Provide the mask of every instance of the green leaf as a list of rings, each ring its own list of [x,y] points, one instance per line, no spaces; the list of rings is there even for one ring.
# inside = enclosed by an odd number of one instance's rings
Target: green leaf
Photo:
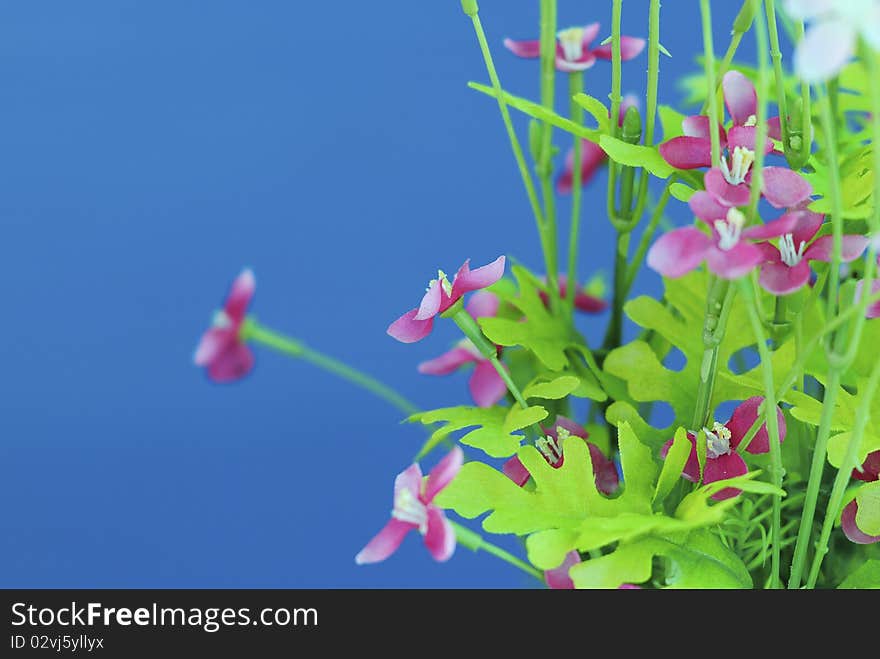
[[[620,164],[635,167],[642,167],[655,176],[662,179],[668,178],[676,170],[663,159],[656,147],[629,144],[623,141],[607,135],[601,135],[598,143],[609,158]]]
[[[527,386],[522,393],[525,398],[539,398],[556,400],[564,398],[573,392],[581,386],[581,381],[579,377],[568,375],[564,375],[547,382],[535,382]]]
[[[858,568],[849,575],[838,587],[838,589],[880,589],[880,560],[875,559],[871,559],[866,561]]]
[[[460,438],[461,443],[481,450],[493,457],[507,457],[513,455],[520,446],[522,436],[512,434],[515,430],[520,430],[545,418],[548,413],[543,407],[534,406],[527,409],[499,407],[484,408],[469,406],[459,406],[439,409],[413,415],[406,420],[410,422],[420,422],[426,425],[442,422],[443,426],[433,432],[416,457],[418,459],[425,455],[454,431],[475,426],[479,427],[467,433]]]
[[[686,116],[669,106],[660,104],[658,107],[658,111],[663,133],[663,140],[667,141],[675,137],[683,136],[684,132],[682,123]]]
[[[691,444],[687,437],[686,428],[680,427],[675,432],[674,441],[667,454],[651,501],[661,503],[679,481],[691,449]]]
[[[842,464],[846,454],[852,433],[847,431],[833,435],[829,440],[828,445],[828,457],[829,463],[838,468]],[[862,433],[861,442],[856,454],[858,464],[861,465],[867,458],[868,454],[876,450],[880,450],[880,435],[868,433],[866,427],[866,431]],[[804,409],[802,405],[798,408],[799,413]],[[819,425],[817,421],[814,425]]]
[[[858,506],[855,518],[856,524],[861,531],[867,535],[872,536],[880,536],[880,481],[874,481],[861,486],[855,498],[857,502]]]
[[[566,348],[576,343],[568,325],[563,318],[551,315],[538,293],[538,289],[529,272],[520,266],[513,266],[512,271],[518,282],[520,295],[508,301],[526,317],[522,320],[484,317],[479,319],[479,324],[486,336],[496,344],[504,346],[521,346],[529,350],[551,371],[561,371],[568,365],[569,361],[565,353]]]
[[[596,120],[597,124],[597,130],[601,133],[607,133],[609,128],[609,109],[599,100],[584,93],[574,95],[573,100]]]
[[[696,191],[690,187],[677,181],[670,186],[670,192],[673,197],[678,200],[687,203]]]
[[[557,114],[551,110],[541,105],[520,97],[502,91],[502,100],[508,105],[534,118],[545,122],[553,126],[572,134],[597,143],[600,135],[599,131],[586,128]],[[475,90],[494,98],[499,98],[493,87],[469,81],[468,86]]]

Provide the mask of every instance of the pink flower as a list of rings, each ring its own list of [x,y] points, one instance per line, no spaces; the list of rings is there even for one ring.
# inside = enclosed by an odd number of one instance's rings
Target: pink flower
[[[858,501],[854,499],[845,506],[841,516],[841,526],[847,538],[856,544],[869,544],[880,542],[880,535],[874,536],[866,534],[857,526],[856,517],[858,510]],[[880,480],[880,449],[870,453],[859,469],[853,469],[852,477],[865,482],[872,482]]]
[[[577,551],[573,550],[566,555],[562,564],[556,568],[544,571],[545,581],[550,589],[575,589],[573,581],[569,575],[570,568],[580,563],[581,559],[580,555]]]
[[[734,411],[729,421],[725,425],[715,422],[712,428],[703,428],[707,438],[707,457],[703,475],[703,483],[706,484],[746,474],[748,470],[746,463],[736,450],[738,446],[752,425],[758,418],[758,408],[764,399],[760,395],[743,401]],[[692,482],[699,482],[700,475],[699,464],[696,449],[696,435],[689,431],[687,436],[691,443],[691,451],[684,468],[682,476]],[[769,436],[765,422],[760,428],[745,451],[754,454],[762,454],[770,451]],[[736,496],[741,492],[739,489],[727,487],[714,494],[712,498],[719,501]],[[777,408],[777,414],[780,443],[785,439],[786,427],[783,413]],[[674,441],[669,439],[661,449],[661,456],[665,458]]]
[[[808,262],[814,260],[828,262],[832,261],[833,236],[829,235],[813,240],[821,226],[824,216],[805,210],[793,212],[796,218],[795,224],[790,231],[781,236],[777,247],[765,242],[757,245],[764,255],[764,261],[761,265],[759,282],[769,292],[775,295],[786,295],[798,290],[809,282],[811,272]],[[852,261],[861,255],[868,243],[868,239],[864,236],[852,235],[844,235],[842,243],[842,260],[846,262]]]
[[[240,330],[255,290],[255,278],[251,269],[244,269],[233,283],[222,310],[216,313],[211,327],[202,336],[194,354],[194,363],[198,366],[205,366],[209,377],[216,382],[230,382],[244,377],[254,366],[254,355],[241,339]]]
[[[695,269],[705,260],[713,273],[725,279],[736,279],[747,274],[765,260],[765,252],[748,240],[764,240],[785,234],[791,230],[796,218],[790,213],[766,224],[745,228],[745,215],[736,208],[726,208],[715,203],[703,193],[698,192],[691,197],[689,204],[694,213],[712,229],[711,237],[696,227],[682,227],[666,233],[657,240],[649,250],[646,259],[649,266],[665,277],[674,278],[679,277]]]
[[[618,487],[619,481],[615,465],[593,443],[587,442],[588,432],[578,424],[564,416],[558,416],[554,428],[543,428],[546,436],[537,440],[536,447],[548,463],[555,468],[559,468],[564,462],[563,450],[565,441],[572,437],[576,437],[582,440],[587,444],[590,454],[593,467],[595,483],[598,490],[605,494],[612,494]],[[529,480],[530,474],[517,456],[513,456],[503,464],[502,472],[521,487]]]
[[[586,186],[607,159],[607,155],[598,144],[585,139],[581,139],[581,185]],[[570,148],[566,155],[564,167],[556,182],[556,190],[561,194],[571,194],[573,185],[574,149]],[[622,126],[626,111],[630,107],[638,107],[638,100],[635,96],[627,95],[623,100],[619,110],[618,125]]]
[[[706,190],[716,202],[726,207],[747,205],[750,197],[751,167],[755,159],[757,132],[756,122],[757,96],[754,85],[739,71],[730,71],[724,75],[722,83],[725,102],[732,119],[732,125],[727,132],[719,122],[718,129],[722,153],[719,163],[712,163],[710,124],[709,116],[699,115],[687,117],[681,122],[685,135],[670,139],[658,146],[661,156],[670,164],[679,169],[711,168],[704,177]],[[812,195],[811,185],[799,174],[786,167],[767,166],[762,169],[762,194],[774,208],[794,208]],[[780,118],[774,117],[767,121],[768,137],[781,140]],[[764,148],[766,154],[774,151],[773,140],[767,139]]]
[[[872,304],[867,307],[865,316],[869,319],[880,317],[880,301],[879,301]],[[872,296],[880,291],[880,280],[875,279],[871,281],[870,294]],[[864,286],[864,281],[860,280],[856,286],[855,301],[858,302],[861,298]],[[877,256],[877,265],[880,266],[880,255]]]
[[[354,558],[357,565],[383,561],[396,551],[408,533],[416,528],[423,537],[425,546],[436,561],[447,561],[452,555],[457,544],[454,530],[441,509],[431,503],[434,499],[456,476],[463,463],[463,451],[456,445],[431,471],[425,479],[417,463],[413,464],[396,477],[394,487],[394,502],[390,520],[383,528]]]
[[[462,339],[453,349],[434,359],[423,362],[417,367],[420,373],[434,375],[446,375],[469,363],[474,363],[475,367],[469,381],[469,388],[474,401],[481,407],[491,407],[503,398],[507,391],[506,385],[490,361],[481,354],[469,339]],[[499,301],[497,296],[488,291],[478,291],[471,297],[466,309],[474,319],[482,317],[494,317],[498,311]]]
[[[469,259],[462,265],[450,283],[442,270],[438,272],[438,278],[431,280],[419,307],[404,314],[388,327],[387,333],[401,342],[408,343],[419,341],[431,332],[435,316],[447,310],[466,293],[487,287],[496,282],[503,276],[505,257],[501,256],[488,265],[473,270],[469,269]]]
[[[598,313],[604,311],[608,306],[607,301],[589,294],[579,285],[575,292],[574,301],[574,307],[579,310],[588,313]],[[567,294],[567,275],[563,274],[559,274],[557,278],[560,298],[565,299]],[[549,305],[549,297],[545,291],[539,289],[539,294],[545,305]],[[546,276],[542,279],[546,285]]]
[[[581,27],[573,27],[561,30],[557,34],[556,56],[555,61],[557,70],[565,72],[583,71],[591,67],[597,59],[612,60],[612,47],[610,43],[590,49],[590,45],[598,34],[601,25],[597,22]],[[504,46],[520,58],[540,58],[540,40],[516,41],[508,38],[504,40]],[[629,60],[641,53],[645,45],[645,39],[621,36],[621,60]]]

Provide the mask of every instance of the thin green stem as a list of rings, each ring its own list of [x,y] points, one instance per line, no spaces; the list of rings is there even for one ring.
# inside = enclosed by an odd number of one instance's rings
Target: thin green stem
[[[611,43],[612,49],[612,82],[609,97],[611,103],[609,127],[608,131],[610,136],[617,137],[619,133],[618,123],[622,98],[622,65],[621,42],[621,28],[622,0],[614,0],[612,7]],[[616,218],[617,212],[615,206],[618,166],[613,160],[608,165],[607,214],[612,221]]]
[[[784,74],[782,66],[782,53],[780,49],[778,30],[776,15],[775,0],[765,0],[765,7],[770,47],[770,55],[773,65],[776,89],[776,97],[779,113],[782,139],[786,156],[791,150],[788,120],[788,113]]]
[[[763,169],[765,157],[765,150],[763,146],[767,140],[768,129],[767,122],[767,103],[766,98],[768,61],[767,28],[763,15],[763,8],[761,0],[754,0],[756,19],[753,23],[755,27],[758,59],[757,87],[759,91],[757,95],[755,151],[754,161],[751,171],[750,196],[749,213],[748,218],[753,224],[758,218],[758,204],[760,200],[763,183]]]
[[[831,220],[833,241],[832,256],[829,268],[828,294],[826,314],[828,318],[834,317],[837,313],[840,278],[840,266],[842,259],[843,212],[840,175],[838,168],[836,134],[829,95],[823,91],[820,98],[822,131],[825,142],[825,151],[829,181],[829,195],[831,203]],[[832,338],[829,342],[829,356],[833,355],[837,342]]]
[[[707,99],[710,122],[711,156],[713,165],[720,161],[720,138],[718,130],[719,122],[719,117],[715,94],[716,86],[715,65],[710,0],[700,0],[702,22],[703,42],[705,58],[705,73],[707,80],[708,94]]]
[[[728,281],[714,276],[710,280],[703,331],[703,339],[704,351],[701,365],[692,425],[692,429],[696,431],[703,427],[708,421],[717,373],[719,348],[724,336],[732,304],[732,300],[736,290]]]
[[[555,309],[559,303],[557,230],[553,176],[552,148],[553,126],[549,123],[544,123],[542,135],[540,161],[537,165],[538,177],[541,182],[544,205],[544,224],[547,264],[547,278],[551,307]],[[556,0],[540,0],[540,75],[541,105],[550,110],[554,109],[556,71],[555,66],[557,42],[556,31]]]
[[[242,341],[253,341],[289,356],[305,361],[358,386],[389,403],[409,416],[420,412],[418,407],[390,387],[370,376],[334,358],[309,348],[299,341],[261,325],[255,319],[248,317],[242,326],[240,336]]]
[[[477,533],[452,520],[448,520],[455,531],[458,538],[461,543],[474,551],[483,551],[498,558],[519,569],[542,582],[544,582],[544,577],[543,573],[524,561],[503,549],[491,543]]]
[[[574,135],[572,181],[572,204],[568,254],[568,270],[566,296],[566,305],[569,315],[573,313],[575,293],[578,284],[577,271],[577,263],[579,232],[581,218],[582,180],[582,139]],[[574,101],[574,97],[583,91],[583,74],[580,70],[569,74],[570,117],[572,121],[580,125],[583,121],[583,108]]]

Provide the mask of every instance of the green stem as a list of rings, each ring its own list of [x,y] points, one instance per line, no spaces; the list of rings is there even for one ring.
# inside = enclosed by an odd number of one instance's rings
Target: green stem
[[[767,28],[763,15],[763,8],[761,0],[753,0],[755,8],[756,19],[753,23],[755,27],[758,59],[757,87],[759,91],[757,95],[755,153],[755,159],[751,169],[750,199],[748,219],[753,223],[758,219],[758,204],[760,200],[763,182],[763,169],[765,157],[765,150],[762,146],[766,143],[768,130],[767,121],[767,104],[766,97],[768,61]]]
[[[711,409],[711,404],[717,372],[719,347],[723,339],[735,289],[728,280],[712,277],[707,298],[707,307],[703,330],[704,355],[702,359],[692,426],[692,430],[697,431],[707,423]]]
[[[611,102],[609,126],[609,135],[616,138],[620,132],[618,124],[622,97],[622,65],[621,42],[621,26],[622,0],[614,0],[612,7],[612,34],[611,38],[612,54],[612,83],[609,98]],[[616,218],[615,198],[616,194],[618,167],[614,160],[609,160],[608,168],[607,213],[613,223]]]
[[[718,130],[719,118],[715,92],[716,88],[715,65],[710,0],[700,0],[705,61],[705,74],[707,79],[708,93],[707,101],[708,105],[710,122],[711,156],[713,165],[717,165],[720,160],[720,138]]]
[[[626,293],[628,250],[631,233],[618,231],[616,239],[613,294],[612,301],[611,315],[603,344],[603,349],[610,350],[620,345],[622,338],[623,314],[623,306],[626,301]]]
[[[308,362],[320,368],[360,387],[391,404],[409,416],[420,412],[419,408],[388,386],[374,378],[331,357],[309,348],[299,341],[270,329],[260,324],[253,317],[248,317],[242,325],[240,336],[242,341],[253,341],[289,356]]]
[[[822,92],[821,97],[821,114],[822,130],[825,143],[827,170],[829,174],[829,195],[831,203],[831,218],[833,242],[832,257],[829,268],[828,295],[826,317],[831,318],[835,316],[837,311],[840,276],[840,266],[842,259],[842,244],[843,226],[841,188],[840,176],[838,166],[836,137],[831,105],[829,94]],[[833,356],[837,342],[833,337],[829,342],[829,357]]]
[[[807,163],[811,157],[812,141],[812,120],[811,97],[810,85],[801,81],[801,124],[800,162],[802,165]],[[803,21],[797,21],[797,37],[799,42],[803,38],[805,31]]]
[[[556,308],[559,302],[557,228],[556,223],[555,194],[553,180],[552,146],[553,126],[546,122],[543,127],[541,150],[541,159],[537,166],[539,180],[541,181],[544,204],[544,222],[547,264],[547,278],[551,308]],[[550,110],[554,110],[555,86],[555,64],[557,43],[556,30],[557,23],[556,10],[556,0],[540,0],[540,20],[541,32],[540,36],[541,104]]]
[[[448,520],[455,531],[458,540],[462,545],[466,546],[474,551],[483,551],[500,559],[519,569],[542,582],[545,581],[543,573],[532,566],[503,549],[491,543],[477,533],[452,520]]]
[[[578,285],[577,270],[578,241],[581,216],[582,182],[582,139],[574,135],[573,156],[574,163],[572,173],[572,205],[568,255],[568,269],[566,299],[566,305],[570,316],[573,312],[575,292]],[[583,108],[573,100],[575,96],[583,91],[583,74],[580,70],[569,74],[570,119],[579,125],[583,123]]]
[[[775,4],[775,0],[765,0],[765,7],[770,46],[770,57],[773,65],[776,89],[776,97],[779,113],[782,139],[785,153],[791,165],[792,160],[790,157],[792,150],[790,142],[790,132],[788,120],[788,112],[784,76],[782,65],[782,54],[780,49]],[[800,157],[800,151],[798,147],[796,155]]]
[[[471,0],[464,0],[463,5],[465,11],[471,18],[487,70],[499,107],[500,112],[517,165],[537,226],[546,268],[548,272],[548,281],[556,281],[555,269],[550,268],[555,262],[547,238],[544,218],[537,192],[520,144],[511,120],[507,105],[504,99],[504,94],[477,10],[476,3]],[[551,286],[551,300],[553,289]]]
[[[747,309],[761,360],[765,400],[773,400],[775,393],[772,365],[772,357],[768,348],[762,325],[752,282],[744,277],[740,282],[740,290],[747,302]],[[778,488],[783,488],[783,471],[777,412],[775,405],[764,405],[764,416],[769,438],[770,452],[770,475],[772,484]],[[781,588],[780,571],[781,541],[781,494],[772,496],[771,548],[771,564],[770,585],[771,589]]]

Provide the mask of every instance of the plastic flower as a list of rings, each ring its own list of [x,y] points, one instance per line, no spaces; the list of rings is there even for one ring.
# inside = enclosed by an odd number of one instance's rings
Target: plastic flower
[[[854,54],[858,37],[862,37],[873,50],[880,50],[880,0],[786,0],[786,10],[793,19],[811,22],[802,40],[797,44],[794,55],[795,72],[808,83],[818,83],[835,77]]]
[[[469,268],[469,259],[462,265],[450,283],[446,275],[442,270],[438,271],[438,278],[430,281],[419,307],[404,314],[388,327],[387,333],[401,342],[408,343],[419,341],[431,332],[435,316],[447,310],[466,293],[488,287],[499,280],[503,275],[505,260],[505,256],[501,256],[488,265],[473,270]]]
[[[833,243],[833,236],[829,235],[813,240],[821,226],[825,216],[805,210],[795,211],[796,221],[792,229],[781,236],[777,247],[765,242],[757,246],[763,252],[765,260],[761,265],[759,281],[765,290],[775,295],[785,295],[796,291],[809,282],[811,271],[808,262],[814,260],[828,262],[832,261]],[[856,235],[844,235],[842,242],[842,261],[849,262],[859,257],[869,243],[867,237]]]
[[[597,59],[612,60],[612,47],[610,43],[590,49],[590,45],[598,35],[601,23],[595,22],[582,27],[572,27],[561,30],[557,33],[556,55],[555,62],[557,70],[565,72],[583,71],[591,67]],[[507,38],[504,42],[505,47],[519,57],[528,58],[540,58],[540,40],[517,41]],[[645,39],[621,36],[621,60],[629,60],[641,53],[645,45]]]
[[[433,499],[454,479],[463,464],[463,451],[456,445],[430,472],[424,479],[418,464],[413,464],[396,477],[394,487],[394,502],[390,520],[383,528],[354,558],[357,565],[383,561],[396,551],[407,534],[413,530],[418,530],[423,537],[425,546],[436,561],[447,561],[452,555],[456,545],[455,532],[442,510],[432,504]]]
[[[589,294],[582,287],[578,286],[574,296],[574,307],[582,312],[591,313],[598,313],[605,310],[608,306],[608,302],[602,299]],[[563,274],[559,274],[557,278],[560,298],[565,299],[567,294],[567,275]],[[549,305],[549,298],[546,292],[539,290],[539,294],[545,305]],[[546,276],[542,279],[546,284]]]
[[[707,457],[703,474],[703,483],[706,484],[746,474],[748,470],[746,463],[736,450],[742,440],[752,425],[758,419],[758,409],[764,398],[757,396],[743,401],[734,411],[729,421],[725,425],[715,422],[711,428],[703,428],[707,443]],[[696,435],[688,431],[687,436],[691,444],[690,454],[685,464],[682,476],[692,482],[699,482],[700,476],[699,464],[696,449]],[[760,428],[747,447],[746,451],[753,454],[762,454],[770,451],[769,436],[765,422]],[[721,490],[711,497],[716,500],[724,500],[738,495],[742,491],[729,487]],[[786,432],[785,420],[781,411],[777,406],[777,414],[780,444],[784,439]],[[661,456],[665,458],[674,441],[669,439],[662,447]]]
[[[865,533],[857,526],[856,517],[858,510],[858,501],[854,499],[844,507],[841,516],[841,526],[847,538],[856,544],[869,544],[880,542],[880,535],[873,536]],[[880,450],[870,452],[862,466],[853,470],[852,477],[865,482],[872,482],[880,480]]]
[[[605,456],[597,446],[587,441],[588,433],[583,427],[566,417],[558,416],[554,428],[543,428],[546,435],[536,442],[536,447],[551,466],[558,469],[564,462],[564,444],[571,436],[585,441],[589,450],[597,489],[604,494],[612,494],[618,487],[619,481],[615,464]],[[502,468],[502,472],[521,487],[529,480],[530,474],[516,455],[505,462]]]
[[[446,375],[469,363],[474,363],[475,367],[469,381],[469,388],[474,401],[481,407],[490,407],[502,399],[507,391],[506,385],[490,361],[481,354],[469,339],[463,339],[452,349],[438,357],[421,363],[417,368],[420,373],[434,375]],[[492,317],[496,315],[499,304],[497,296],[488,291],[477,291],[469,300],[466,310],[476,319],[482,317]]]
[[[242,378],[254,367],[254,354],[240,338],[240,329],[255,291],[255,278],[251,269],[244,269],[234,281],[222,309],[215,314],[212,325],[202,336],[194,354],[194,363],[198,366],[207,367],[207,374],[213,380],[219,382],[229,382]]]
[[[789,231],[795,220],[788,214],[766,224],[745,228],[745,215],[736,208],[726,208],[712,204],[701,204],[702,198],[695,194],[688,203],[695,214],[712,229],[710,236],[694,226],[678,228],[663,235],[649,249],[646,260],[649,266],[665,277],[674,278],[679,277],[697,268],[705,260],[710,271],[724,279],[736,279],[748,273],[765,260],[764,252],[750,241],[764,240],[782,235]]]
[[[607,154],[597,143],[581,138],[581,185],[585,186],[594,176],[602,165],[607,159]],[[556,190],[561,194],[570,194],[573,186],[574,149],[570,148],[566,155],[563,170],[556,181]],[[622,99],[618,119],[618,125],[622,126],[626,111],[630,107],[638,107],[638,99],[634,96],[628,95]]]

